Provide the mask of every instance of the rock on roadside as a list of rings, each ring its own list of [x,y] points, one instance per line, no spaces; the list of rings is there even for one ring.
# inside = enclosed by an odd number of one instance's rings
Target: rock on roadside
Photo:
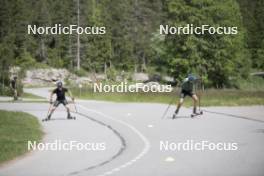
[[[49,69],[44,68],[46,69],[35,69],[27,70],[25,76],[25,77],[22,81],[25,86],[54,86],[54,83],[59,80],[73,84],[89,84],[93,80],[88,77],[78,77],[77,75],[70,73],[68,70],[64,69],[47,68]]]

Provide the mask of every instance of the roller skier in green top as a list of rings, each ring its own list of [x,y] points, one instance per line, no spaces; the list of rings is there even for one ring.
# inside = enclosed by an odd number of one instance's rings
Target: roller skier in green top
[[[176,118],[178,113],[179,113],[180,108],[182,105],[186,96],[190,96],[193,100],[193,115],[198,114],[197,109],[198,98],[194,91],[193,91],[196,80],[198,80],[195,76],[191,75],[188,75],[188,77],[184,79],[184,80],[181,86],[180,99],[177,105],[177,107],[175,113],[173,115],[173,119],[175,119]]]

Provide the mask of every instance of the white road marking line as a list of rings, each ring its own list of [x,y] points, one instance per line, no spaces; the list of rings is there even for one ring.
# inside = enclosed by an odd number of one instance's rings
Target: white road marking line
[[[119,168],[118,168],[112,169],[116,172],[120,170]]]
[[[174,162],[176,160],[172,157],[167,157],[167,159],[166,157],[164,161],[167,162]]]
[[[126,167],[132,164],[143,157],[149,150],[151,146],[150,143],[146,137],[138,130],[133,126],[123,121],[115,119],[114,118],[99,111],[91,109],[89,109],[82,105],[76,105],[83,109],[87,111],[93,112],[98,114],[106,118],[110,119],[126,126],[130,128],[133,132],[137,134],[143,142],[144,143],[144,147],[143,149],[136,157],[129,161],[124,164],[121,165],[115,168],[110,170],[110,171],[105,172],[102,174],[96,176],[104,176],[112,174],[115,172],[117,172]]]
[[[150,124],[148,126],[149,128],[153,128],[154,126]]]

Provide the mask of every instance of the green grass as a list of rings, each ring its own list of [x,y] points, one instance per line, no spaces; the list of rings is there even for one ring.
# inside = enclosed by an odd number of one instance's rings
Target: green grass
[[[4,92],[0,87],[0,96],[13,96],[13,94],[11,90],[9,89],[11,88],[6,87],[4,90]],[[42,97],[28,93],[23,92],[21,98],[25,98],[36,99],[44,99]]]
[[[22,96],[22,98],[26,98],[35,99],[43,99],[43,97],[42,97],[28,93],[26,93],[24,92]]]
[[[256,91],[257,90],[262,91],[260,90],[264,90],[264,79],[260,77],[256,76],[252,76],[247,79],[245,80],[239,80],[238,83],[238,87],[243,90],[252,90],[250,91],[254,90]]]
[[[26,113],[18,112],[1,111],[3,110],[0,111],[0,163],[13,159],[17,156],[21,155],[27,152],[28,151],[27,146],[27,142],[30,141],[39,141],[41,138],[43,134],[39,123],[37,119],[31,115]]]
[[[209,89],[202,93],[201,102],[202,106],[231,106],[252,105],[264,105],[264,91],[254,91],[244,90],[222,89]],[[179,99],[179,90],[175,90],[174,92],[168,93],[94,93],[91,89],[87,88],[83,88],[81,94],[78,88],[72,88],[71,90],[76,97],[83,99],[99,100],[119,102],[140,102],[163,103],[170,103],[174,99],[175,104]],[[192,102],[191,98],[186,98],[184,105],[187,106],[191,106]]]

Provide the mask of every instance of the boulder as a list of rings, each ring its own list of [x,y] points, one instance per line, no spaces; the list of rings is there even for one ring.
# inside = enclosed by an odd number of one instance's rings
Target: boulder
[[[82,85],[88,84],[92,82],[92,79],[89,77],[79,77],[76,75],[69,72],[68,70],[64,69],[58,69],[50,68],[48,69],[33,69],[26,71],[26,73],[25,77],[22,82],[26,86],[54,86],[54,83],[59,80],[63,81],[61,82],[65,82],[75,85],[83,84]]]
[[[135,81],[144,82],[149,80],[149,78],[148,74],[144,73],[134,73],[132,76],[132,80]]]
[[[163,78],[162,79],[167,82],[175,82],[174,78],[169,76],[163,76]]]

